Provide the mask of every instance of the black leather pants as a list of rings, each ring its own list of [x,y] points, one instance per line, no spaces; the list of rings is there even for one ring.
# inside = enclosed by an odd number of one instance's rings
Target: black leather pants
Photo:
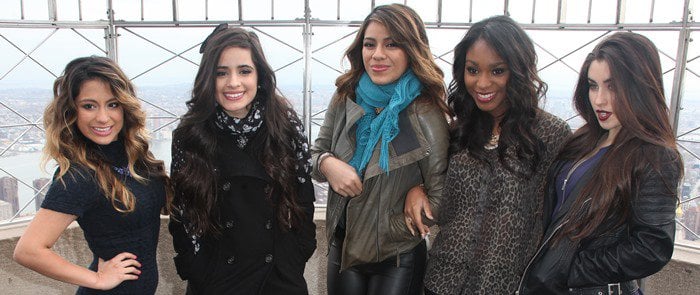
[[[341,254],[343,239],[339,237],[334,237],[331,243],[330,250],[328,257],[327,279],[328,295],[420,295],[423,291],[423,280],[426,267],[427,251],[425,242],[422,242],[411,251],[399,255],[399,267],[397,267],[397,258],[393,257],[378,263],[372,263],[353,266],[340,273]]]

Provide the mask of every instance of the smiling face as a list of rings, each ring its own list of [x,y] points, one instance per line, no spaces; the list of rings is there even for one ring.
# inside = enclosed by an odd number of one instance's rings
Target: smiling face
[[[219,59],[216,72],[216,101],[224,110],[229,116],[237,118],[244,118],[248,113],[251,107],[251,104],[257,93],[257,88],[258,78],[257,71],[253,62],[250,49],[237,47],[229,47],[224,50]]]
[[[482,39],[479,39],[467,50],[464,77],[464,81],[467,91],[474,100],[478,108],[482,111],[487,112],[498,121],[509,108],[506,100],[506,87],[510,74],[509,68],[505,61],[496,53],[491,46]]]
[[[79,130],[85,137],[97,144],[102,145],[106,145],[117,140],[124,123],[123,108],[111,90],[109,84],[97,79],[84,82],[80,87],[79,94],[75,100],[77,108],[77,119],[76,123]]]
[[[365,70],[373,82],[378,85],[384,85],[396,82],[408,68],[408,58],[404,50],[395,43],[386,27],[378,22],[372,21],[367,27],[364,36],[363,43],[362,56]]]
[[[603,60],[593,60],[588,70],[588,76],[589,90],[588,92],[590,103],[596,115],[599,125],[604,129],[609,131],[608,136],[608,141],[613,141],[622,126],[614,111],[613,102],[615,99],[615,94],[613,86],[613,81],[610,72],[609,66],[607,62]]]

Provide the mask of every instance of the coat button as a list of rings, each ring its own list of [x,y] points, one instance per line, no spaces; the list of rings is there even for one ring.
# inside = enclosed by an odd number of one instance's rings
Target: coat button
[[[271,263],[273,259],[273,255],[271,254],[267,254],[265,257],[265,262],[267,263]]]
[[[272,224],[271,220],[267,220],[266,225],[265,223],[265,227],[267,230],[271,230],[272,228]]]
[[[234,256],[230,256],[226,261],[227,264],[233,264],[235,262],[235,258]]]
[[[272,190],[271,186],[267,185],[266,185],[264,189],[264,193],[269,196],[270,195]]]
[[[233,221],[226,221],[225,223],[225,227],[229,229],[233,227],[234,224]]]
[[[231,183],[229,182],[227,182],[223,184],[222,189],[225,191],[229,191],[231,187]]]

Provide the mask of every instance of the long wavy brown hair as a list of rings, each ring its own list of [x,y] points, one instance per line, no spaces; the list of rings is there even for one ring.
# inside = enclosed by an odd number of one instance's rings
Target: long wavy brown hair
[[[363,22],[354,40],[346,51],[345,56],[350,63],[350,70],[336,78],[337,96],[332,103],[336,103],[348,98],[355,99],[355,89],[361,77],[365,70],[362,55],[363,42],[366,29],[371,22],[376,22],[385,26],[390,33],[392,39],[400,48],[404,50],[408,58],[409,67],[419,79],[423,87],[422,91],[416,101],[435,104],[447,114],[451,116],[452,112],[448,107],[445,100],[446,92],[443,79],[444,74],[434,61],[429,45],[424,23],[417,13],[409,7],[400,4],[376,6]]]
[[[600,42],[586,58],[581,68],[574,96],[574,105],[586,124],[575,132],[558,157],[561,160],[577,161],[594,150],[603,136],[608,132],[600,126],[590,102],[588,71],[593,61],[605,61],[610,70],[614,99],[612,99],[613,110],[622,127],[609,149],[600,160],[600,164],[592,173],[592,177],[576,199],[568,213],[570,219],[556,239],[568,236],[573,240],[580,240],[593,234],[604,221],[611,219],[619,226],[630,213],[630,204],[639,184],[635,181],[640,172],[650,166],[659,172],[663,154],[658,151],[668,150],[682,172],[682,162],[676,147],[676,141],[669,120],[669,111],[665,101],[662,71],[658,51],[654,44],[647,38],[639,34],[627,32],[620,32],[612,35]],[[667,183],[669,191],[675,190],[678,184]]]
[[[128,168],[132,177],[140,183],[146,183],[149,178],[161,178],[166,186],[166,205],[163,209],[167,212],[172,195],[169,178],[166,173],[163,161],[157,160],[149,150],[148,135],[145,125],[146,117],[135,94],[134,86],[115,62],[106,57],[90,56],[75,59],[67,64],[61,76],[57,78],[53,86],[54,98],[45,109],[43,118],[46,132],[46,143],[43,151],[42,162],[44,168],[51,158],[57,162],[59,169],[56,179],[62,180],[72,165],[80,165],[94,171],[100,189],[111,202],[116,210],[122,212],[132,212],[137,204],[133,194],[118,178],[109,162],[94,148],[90,147],[93,143],[81,133],[76,125],[77,117],[77,105],[75,99],[79,96],[80,88],[85,82],[99,80],[109,85],[111,91],[123,109],[124,125],[118,136],[124,143],[128,160]]]
[[[255,98],[264,108],[263,116],[266,132],[262,133],[262,146],[256,150],[256,156],[274,183],[273,188],[281,196],[275,205],[278,223],[284,228],[297,228],[304,216],[301,208],[297,201],[297,191],[298,183],[295,166],[298,162],[292,141],[298,133],[291,121],[289,115],[298,120],[295,112],[289,103],[277,90],[275,74],[265,58],[260,42],[256,34],[240,28],[227,28],[213,33],[205,42],[202,59],[195,80],[191,99],[187,102],[188,110],[174,132],[174,144],[178,144],[182,152],[183,160],[180,164],[173,161],[173,165],[181,165],[172,174],[175,191],[173,206],[184,208],[184,215],[192,224],[195,233],[203,235],[210,233],[216,234],[220,232],[217,188],[215,167],[216,159],[212,158],[216,153],[217,142],[215,121],[216,111],[216,70],[222,52],[227,48],[234,47],[249,49],[258,75],[258,90]]]

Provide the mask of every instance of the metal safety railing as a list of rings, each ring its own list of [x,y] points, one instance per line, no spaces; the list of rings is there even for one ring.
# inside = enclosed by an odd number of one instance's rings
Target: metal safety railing
[[[135,1],[7,0],[0,4],[0,83],[0,177],[0,212],[0,225],[12,223],[31,215],[49,182],[34,181],[34,176],[22,176],[8,159],[29,153],[38,154],[35,149],[42,136],[41,112],[51,92],[41,92],[39,99],[23,99],[31,94],[11,92],[22,80],[20,73],[27,72],[43,77],[42,85],[46,90],[68,60],[80,55],[95,54],[107,56],[118,61],[139,88],[141,98],[148,113],[151,131],[165,141],[185,110],[184,102],[200,57],[197,52],[200,43],[213,27],[223,22],[253,30],[260,36],[271,63],[277,73],[281,91],[292,101],[302,117],[310,138],[314,138],[333,90],[334,78],[345,70],[341,55],[354,36],[363,18],[373,7],[395,1],[319,0],[236,0],[147,0]],[[700,174],[700,122],[695,122],[699,90],[697,62],[700,49],[691,42],[700,27],[692,19],[692,0],[659,1],[541,0],[498,1],[482,0],[406,0],[399,1],[416,9],[425,21],[435,58],[450,80],[452,49],[472,23],[490,15],[507,14],[522,24],[535,42],[540,60],[539,69],[551,89],[545,108],[564,118],[575,128],[579,123],[568,97],[573,89],[573,81],[584,56],[601,38],[615,31],[634,31],[647,35],[658,45],[662,57],[671,117],[686,164],[686,177],[681,189],[683,214],[678,220],[688,236],[697,238],[700,215],[692,225],[687,214],[695,214]],[[165,94],[150,90],[148,81],[155,76],[173,76],[181,86]],[[67,41],[82,44],[78,50],[64,50]],[[169,157],[169,148],[158,156]],[[34,103],[35,108],[27,108],[28,101]],[[2,214],[11,206],[10,214]]]

